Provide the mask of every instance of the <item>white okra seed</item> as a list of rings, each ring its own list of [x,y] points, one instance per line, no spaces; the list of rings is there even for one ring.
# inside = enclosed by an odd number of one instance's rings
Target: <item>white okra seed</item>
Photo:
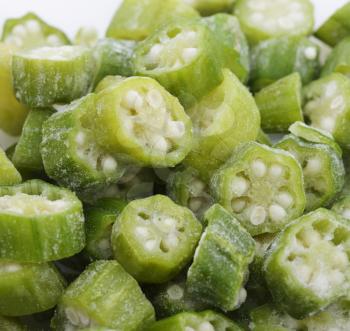
[[[145,244],[145,248],[150,251],[155,249],[157,245],[157,241],[155,240],[147,240]]]
[[[25,25],[28,31],[29,32],[35,34],[41,32],[41,28],[39,23],[35,20],[29,20],[23,25]]]
[[[182,57],[186,64],[192,61],[196,58],[198,54],[198,49],[196,48],[194,48],[190,47],[192,48],[187,48],[183,49],[182,53]]]
[[[75,140],[78,145],[83,145],[85,142],[86,136],[84,132],[80,131],[76,136]]]
[[[19,37],[25,37],[27,34],[27,32],[25,28],[22,24],[16,26],[15,27],[12,31],[13,34]]]
[[[185,126],[183,122],[181,121],[173,121],[169,120],[166,124],[166,129],[165,136],[171,138],[179,138],[183,136],[185,132]]]
[[[334,253],[333,256],[333,261],[334,265],[342,269],[346,268],[349,262],[347,254],[343,251],[339,249],[339,250]]]
[[[344,105],[344,98],[341,96],[339,96],[335,98],[331,103],[331,109],[335,109],[342,108]]]
[[[149,230],[145,227],[140,227],[140,226],[135,228],[135,232],[136,236],[143,238],[145,238],[149,236]]]
[[[60,39],[57,35],[53,34],[52,34],[50,35],[46,38],[46,39],[49,45],[52,46],[58,46],[62,44],[61,40]]]
[[[194,212],[196,212],[200,210],[202,206],[203,202],[201,198],[196,197],[194,198],[190,198],[189,201],[189,208]]]
[[[252,207],[250,215],[250,222],[254,225],[259,225],[265,222],[267,215],[265,208],[261,206],[256,206]]]
[[[283,167],[281,165],[277,164],[272,164],[270,168],[269,169],[269,174],[271,177],[278,178],[282,176],[284,171]]]
[[[65,310],[65,314],[71,323],[76,326],[79,325],[80,319],[78,313],[72,308],[66,308]]]
[[[307,174],[314,175],[320,173],[322,170],[322,163],[320,159],[318,158],[312,158],[308,160],[307,163],[306,167],[304,169],[304,173]]]
[[[184,289],[180,286],[176,284],[173,284],[175,285],[171,285],[167,290],[167,293],[170,298],[170,299],[175,300],[179,300],[183,298],[184,294]]]
[[[287,208],[291,207],[294,202],[294,200],[291,194],[286,191],[282,191],[284,192],[281,192],[277,195],[276,200],[282,207]]]
[[[305,284],[308,284],[310,280],[312,273],[312,268],[309,266],[305,264],[303,264],[296,266],[297,269],[296,274],[297,274],[299,279]]]
[[[163,105],[164,107],[164,101],[163,97],[161,93],[154,89],[149,91],[148,92],[146,96],[146,100],[152,108],[153,108],[157,109],[162,107]]]
[[[231,204],[232,210],[237,213],[239,213],[243,211],[243,210],[246,206],[246,201],[243,199],[234,199]]]
[[[164,48],[164,46],[160,44],[153,45],[149,52],[148,55],[149,60],[154,63],[158,61],[160,57],[160,55]]]
[[[264,177],[267,171],[267,168],[266,163],[259,159],[255,159],[251,164],[251,169],[253,173],[256,177]]]
[[[272,204],[269,208],[269,215],[272,221],[278,222],[284,219],[287,215],[287,214],[284,208],[281,206],[277,204]]]
[[[304,53],[305,57],[309,60],[315,60],[317,56],[317,49],[314,47],[313,47],[310,46],[305,48]]]
[[[129,90],[126,94],[123,99],[123,103],[124,107],[138,110],[142,108],[143,104],[143,99],[139,92],[138,92],[134,90]]]
[[[332,117],[328,116],[323,118],[322,118],[320,122],[320,128],[324,130],[332,133],[335,127],[335,119]]]
[[[207,321],[203,322],[198,326],[198,331],[215,331],[215,329],[211,323]]]
[[[151,148],[153,148],[161,152],[166,153],[169,149],[170,145],[166,138],[160,135],[153,135],[151,138],[150,145],[151,143]]]
[[[113,157],[109,156],[105,156],[102,161],[102,165],[103,171],[107,172],[111,172],[116,170],[117,168],[117,164],[116,160]]]
[[[248,191],[249,187],[249,183],[246,179],[241,176],[238,176],[234,178],[231,183],[231,192],[237,196],[241,196],[245,194]]]

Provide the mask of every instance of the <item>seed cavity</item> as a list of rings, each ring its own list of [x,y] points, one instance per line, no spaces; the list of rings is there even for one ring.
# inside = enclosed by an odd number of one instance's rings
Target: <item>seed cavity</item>
[[[277,195],[276,200],[282,207],[287,208],[291,207],[293,205],[294,201],[294,200],[291,194],[286,191],[282,191],[284,192],[281,192]]]
[[[272,221],[277,222],[282,221],[287,215],[287,214],[285,210],[283,207],[277,204],[272,204],[269,208],[269,216]]]
[[[254,160],[251,164],[251,168],[253,175],[260,178],[265,176],[267,171],[267,167],[265,163],[262,160],[258,159],[256,160]]]
[[[251,210],[250,218],[250,222],[254,225],[259,225],[265,222],[267,215],[265,208],[261,206],[253,206]]]
[[[234,178],[231,183],[231,190],[233,194],[237,196],[241,196],[245,194],[248,191],[249,187],[249,183],[246,179],[241,176],[238,176]]]

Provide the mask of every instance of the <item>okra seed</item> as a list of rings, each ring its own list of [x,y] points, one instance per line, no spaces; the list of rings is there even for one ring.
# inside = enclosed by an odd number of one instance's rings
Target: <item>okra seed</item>
[[[204,322],[203,322],[199,325],[198,330],[199,331],[215,331],[215,329],[211,323],[207,321],[206,321]]]
[[[263,177],[265,176],[267,171],[267,167],[265,163],[261,160],[257,159],[258,160],[254,160],[251,164],[251,169],[253,173],[256,177]]]
[[[156,109],[161,108],[163,105],[164,107],[164,100],[162,94],[160,93],[156,90],[151,90],[147,92],[146,99],[150,106]]]
[[[175,234],[171,233],[165,238],[167,239],[163,241],[164,246],[169,250],[172,248],[177,246],[179,242],[179,240],[177,236]]]
[[[332,117],[325,117],[321,119],[320,124],[320,128],[329,132],[333,132],[333,131],[335,127],[335,119]]]
[[[34,33],[39,33],[41,32],[41,28],[38,22],[34,20],[27,20],[29,21],[25,22],[25,25],[29,32]]]
[[[103,171],[107,172],[111,172],[116,170],[117,168],[117,164],[116,160],[113,157],[109,156],[105,156],[102,161],[102,165]]]
[[[182,137],[185,133],[185,126],[183,122],[181,121],[168,121],[167,123],[166,130],[166,134],[165,132],[166,137],[173,138],[178,138]]]
[[[166,153],[170,147],[170,145],[167,140],[163,136],[159,135],[153,135],[150,142],[151,142],[152,147],[158,150],[159,151]]]
[[[246,206],[246,201],[243,199],[234,199],[231,204],[232,208],[234,212],[239,213],[243,211],[243,210]]]
[[[127,92],[123,100],[123,103],[124,107],[138,110],[142,108],[143,104],[143,99],[141,95],[137,91],[131,90]]]
[[[198,53],[198,49],[196,48],[185,48],[182,52],[182,56],[183,60],[187,63],[191,62],[197,57]]]
[[[336,82],[332,81],[334,82],[330,82],[327,86],[326,84],[325,93],[325,97],[329,98],[330,97],[334,96],[337,92],[337,86]]]
[[[309,60],[315,60],[317,56],[317,49],[314,47],[307,47],[304,51],[304,53],[305,57]]]
[[[177,222],[174,218],[168,217],[163,220],[164,225],[165,225],[169,228],[175,228],[177,223]]]
[[[136,227],[135,232],[138,237],[145,238],[149,236],[149,230],[145,227]]]
[[[195,179],[192,183],[191,188],[191,193],[195,196],[201,196],[205,190],[206,188],[206,184],[200,180],[199,179]]]
[[[335,98],[331,103],[331,109],[336,109],[345,107],[344,106],[344,98],[341,96],[339,96]]]
[[[242,287],[239,292],[237,305],[239,306],[240,305],[245,302],[245,301],[247,297],[247,292],[245,288],[243,287]]]
[[[46,39],[49,45],[52,46],[60,46],[62,44],[60,39],[59,36],[55,35],[56,34],[52,34],[50,35],[46,38]]]
[[[77,312],[72,308],[66,308],[65,310],[65,314],[71,323],[76,326],[79,325],[80,319]]]
[[[6,272],[16,272],[22,269],[21,265],[12,263],[8,263],[10,264],[7,264],[0,268],[2,269]]]
[[[244,195],[248,190],[249,188],[249,182],[244,178],[240,176],[238,176],[233,179],[231,183],[231,190],[235,195],[240,196]]]
[[[309,266],[305,264],[300,264],[302,265],[298,265],[297,268],[298,269],[296,274],[297,274],[299,279],[305,284],[307,284],[311,281],[310,280],[312,273],[312,268]]]
[[[148,57],[152,63],[157,62],[159,59],[160,55],[164,48],[164,46],[160,44],[155,44],[150,50]]]
[[[175,300],[181,300],[183,298],[184,294],[184,289],[180,286],[176,284],[174,284],[167,289],[167,293],[170,298],[170,299]]]
[[[281,192],[277,195],[276,200],[282,207],[287,208],[291,207],[294,201],[294,200],[291,194],[285,191],[284,191],[282,192]]]
[[[269,208],[269,215],[272,221],[278,222],[284,219],[287,215],[287,214],[284,208],[277,204],[272,204]]]
[[[273,164],[269,169],[269,174],[271,177],[278,178],[282,176],[284,171],[282,166],[278,164]]]
[[[254,225],[259,225],[265,222],[267,215],[265,208],[261,206],[254,206],[251,211],[250,218],[250,222]]]
[[[304,169],[305,174],[310,174],[314,175],[320,173],[322,170],[322,163],[320,159],[316,158],[312,158],[308,160],[307,163],[306,167]]]
[[[347,209],[343,210],[342,215],[345,219],[350,220],[350,209],[346,208]]]
[[[146,240],[145,247],[146,249],[150,251],[154,250],[155,249],[157,245],[157,241],[155,240],[148,240],[147,242]]]
[[[348,265],[349,262],[347,254],[339,249],[334,253],[333,258],[334,265],[338,267],[343,269],[344,268]]]
[[[25,37],[27,34],[27,32],[24,26],[20,24],[20,25],[15,26],[15,27],[12,32],[14,32],[12,33],[19,37]]]

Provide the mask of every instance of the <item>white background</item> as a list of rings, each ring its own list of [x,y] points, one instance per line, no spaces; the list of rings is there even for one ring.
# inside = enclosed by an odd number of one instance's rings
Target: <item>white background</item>
[[[0,24],[1,28],[6,19],[12,17],[16,17],[24,15],[27,11],[33,11],[50,24],[57,26],[63,30],[72,38],[80,26],[95,26],[102,37],[116,9],[121,1],[119,0],[0,0]],[[315,6],[316,28],[338,8],[349,0],[312,0]],[[0,131],[0,145],[6,147],[12,140]]]

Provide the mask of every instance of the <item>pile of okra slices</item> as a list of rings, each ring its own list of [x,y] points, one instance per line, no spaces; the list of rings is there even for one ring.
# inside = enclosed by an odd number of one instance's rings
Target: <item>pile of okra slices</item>
[[[34,13],[5,20],[0,47],[0,128],[8,134],[19,137],[17,143],[6,150],[0,149],[0,330],[123,331],[350,331],[350,171],[350,109],[350,2],[338,10],[315,32],[313,4],[307,0],[125,0],[117,10],[103,38],[90,28],[80,28],[73,41]]]

